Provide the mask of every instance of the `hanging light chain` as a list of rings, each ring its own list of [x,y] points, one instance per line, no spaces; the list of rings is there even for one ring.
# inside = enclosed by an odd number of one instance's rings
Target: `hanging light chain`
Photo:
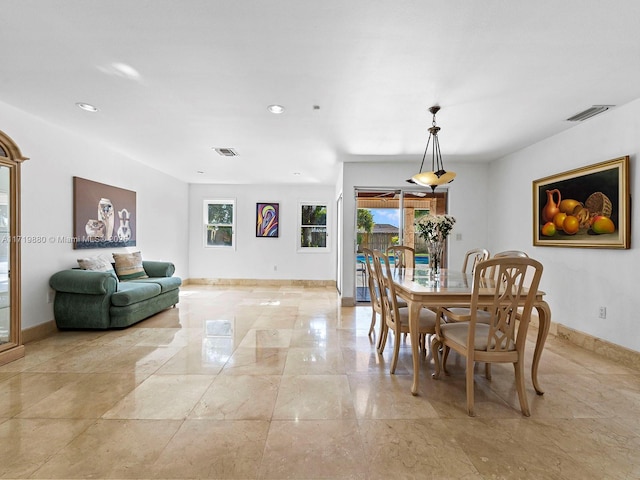
[[[428,109],[432,114],[432,125],[429,129],[429,137],[425,149],[420,167],[419,173],[414,176],[408,182],[430,187],[434,194],[437,186],[452,182],[456,175],[454,172],[447,172],[444,168],[439,142],[438,134],[441,129],[437,126],[436,119],[436,113],[440,110],[440,106],[433,106]],[[431,143],[432,149],[432,171],[423,173],[424,163]]]

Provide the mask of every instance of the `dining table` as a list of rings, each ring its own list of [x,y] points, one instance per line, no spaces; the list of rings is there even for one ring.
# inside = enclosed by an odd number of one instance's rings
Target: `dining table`
[[[436,275],[427,267],[416,266],[416,268],[402,268],[394,269],[392,273],[396,292],[398,296],[407,302],[409,313],[409,332],[413,364],[413,380],[411,391],[412,395],[417,395],[419,384],[419,367],[420,357],[418,349],[418,321],[421,308],[428,308],[436,311],[438,307],[469,307],[471,302],[473,275],[454,270],[443,269]],[[545,292],[537,291],[533,306],[538,315],[539,325],[534,351],[531,372],[532,383],[538,396],[544,394],[538,379],[538,367],[551,322],[551,311],[549,305],[544,300]],[[479,288],[478,303],[479,307],[491,305],[495,290],[491,288]]]

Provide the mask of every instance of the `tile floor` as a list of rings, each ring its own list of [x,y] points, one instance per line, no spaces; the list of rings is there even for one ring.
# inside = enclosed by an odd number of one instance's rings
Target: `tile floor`
[[[403,343],[397,375],[388,374],[391,344],[380,358],[367,334],[370,318],[370,307],[341,308],[335,290],[322,288],[214,287],[186,286],[179,305],[126,330],[103,332],[64,332],[27,346],[25,358],[0,367],[0,478],[50,478],[371,479],[500,479],[640,479],[640,374],[551,337],[543,354],[540,379],[546,395],[537,397],[528,378],[527,391],[533,414],[529,419],[520,414],[510,366],[494,366],[492,382],[476,375],[476,418],[466,416],[463,371],[459,357],[450,357],[451,376],[437,381],[430,378],[434,364],[423,361],[420,396],[411,396],[410,348]]]

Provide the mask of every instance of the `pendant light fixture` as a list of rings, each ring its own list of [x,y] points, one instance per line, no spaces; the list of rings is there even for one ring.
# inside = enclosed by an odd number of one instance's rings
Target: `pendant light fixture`
[[[428,109],[433,114],[432,125],[429,129],[429,136],[421,164],[419,173],[412,176],[412,178],[407,182],[430,187],[434,193],[437,186],[446,184],[452,182],[456,175],[454,172],[447,172],[444,168],[439,144],[438,135],[440,128],[436,124],[436,113],[440,110],[440,106],[433,106]],[[430,143],[432,146],[432,166],[431,171],[424,172],[422,171]]]

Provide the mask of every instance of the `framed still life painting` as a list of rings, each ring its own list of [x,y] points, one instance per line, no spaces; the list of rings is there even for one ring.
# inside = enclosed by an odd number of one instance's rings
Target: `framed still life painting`
[[[73,177],[74,200],[73,204],[74,224],[74,248],[78,249],[91,248],[106,248],[136,246],[136,192],[77,177]]]
[[[279,203],[256,203],[256,237],[279,237]]]
[[[533,182],[533,245],[541,246],[603,248],[630,249],[630,204],[629,181],[629,155],[619,158],[542,178]]]

